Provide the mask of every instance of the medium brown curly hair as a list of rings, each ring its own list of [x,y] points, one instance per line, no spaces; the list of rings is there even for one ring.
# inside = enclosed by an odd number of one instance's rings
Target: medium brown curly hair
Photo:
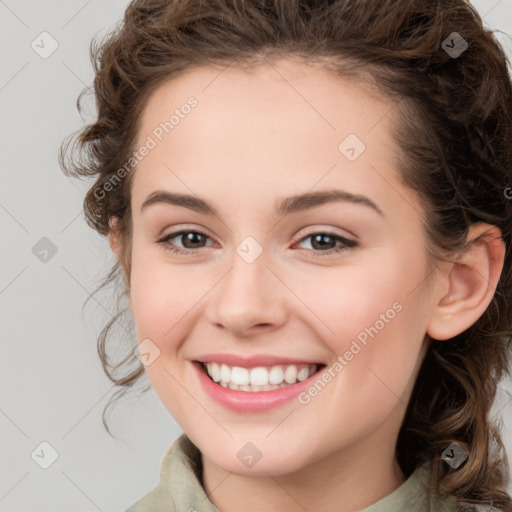
[[[96,179],[83,201],[87,223],[104,236],[115,222],[124,252],[99,288],[120,277],[124,295],[130,291],[131,226],[130,191],[133,174],[119,172],[132,155],[142,112],[150,94],[165,81],[196,65],[255,67],[275,59],[297,56],[306,61],[319,62],[343,78],[354,80],[370,92],[395,103],[393,134],[400,150],[399,170],[404,183],[417,193],[423,205],[429,255],[437,262],[464,248],[469,226],[480,221],[499,226],[506,247],[505,262],[492,302],[474,325],[449,341],[430,340],[397,440],[397,458],[404,474],[408,476],[422,461],[431,461],[431,488],[442,485],[457,498],[461,510],[471,510],[470,504],[493,505],[493,510],[512,511],[512,500],[505,490],[510,470],[498,426],[488,417],[501,377],[510,374],[512,306],[512,86],[505,52],[490,30],[485,29],[476,8],[464,0],[162,0],[134,0],[128,5],[123,21],[101,43],[93,39],[90,50],[95,73],[94,91],[98,113],[96,120],[63,142],[59,157],[62,169],[69,175]],[[118,312],[98,336],[98,352],[107,375],[123,394],[145,374],[127,342],[127,356],[114,364],[107,355],[107,335],[126,310]],[[454,471],[440,455],[454,441],[470,453],[466,464]],[[454,40],[467,42],[467,48],[458,56],[448,51],[455,46]],[[80,110],[85,89],[76,102]]]

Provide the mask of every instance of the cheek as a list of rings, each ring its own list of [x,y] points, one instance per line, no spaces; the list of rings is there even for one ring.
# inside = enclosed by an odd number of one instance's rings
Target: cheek
[[[193,270],[191,265],[169,264],[165,259],[165,255],[159,254],[153,249],[138,248],[134,246],[132,260],[131,287],[130,291],[133,315],[137,328],[139,340],[148,337],[158,344],[161,351],[167,351],[173,348],[163,341],[180,339],[179,333],[187,323],[194,306],[208,290],[207,282],[197,280],[197,274]]]
[[[171,265],[153,253],[135,250],[133,253],[130,291],[133,315],[139,342],[148,339],[157,347],[157,356],[145,368],[145,372],[153,387],[168,410],[183,428],[191,428],[186,424],[187,418],[201,415],[196,402],[190,399],[190,395],[183,391],[183,382],[195,382],[196,380],[189,365],[183,365],[180,361],[181,348],[196,320],[196,305],[208,290],[207,284],[196,277],[190,265]],[[200,389],[188,389],[194,397],[199,393]]]
[[[347,341],[357,337],[363,341],[368,328],[375,325],[380,332],[391,323],[395,322],[404,303],[410,300],[407,295],[411,288],[402,278],[404,268],[395,260],[394,265],[385,267],[378,262],[369,262],[348,268],[330,268],[314,273],[306,278],[297,279],[294,289],[300,297],[306,298],[305,303],[317,318],[323,340],[337,350],[338,354],[348,348]]]
[[[308,299],[308,305],[320,319],[317,323],[324,342],[333,352],[332,379],[339,403],[345,403],[344,411],[351,411],[362,417],[368,414],[368,410],[384,415],[395,405],[397,398],[407,395],[414,377],[426,329],[426,298],[422,287],[415,287],[425,276],[421,257],[415,258],[404,252],[400,261],[396,252],[385,258],[354,268],[350,271],[329,269],[331,276],[322,289],[322,279],[304,283],[300,293]],[[344,413],[340,411],[332,415]]]

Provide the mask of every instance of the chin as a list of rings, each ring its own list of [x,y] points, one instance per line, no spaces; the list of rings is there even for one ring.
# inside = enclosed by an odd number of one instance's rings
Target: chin
[[[297,459],[296,452],[291,454],[295,449],[290,447],[288,452],[281,448],[278,454],[275,449],[272,454],[266,454],[264,449],[260,451],[261,456],[254,450],[246,449],[245,454],[239,446],[235,449],[226,449],[224,445],[220,452],[202,451],[203,457],[205,457],[223,470],[227,472],[242,476],[255,476],[268,477],[269,475],[276,476],[289,474],[302,469],[307,465],[307,461],[303,459]],[[244,463],[244,456],[252,452],[254,457],[254,461],[248,460]]]

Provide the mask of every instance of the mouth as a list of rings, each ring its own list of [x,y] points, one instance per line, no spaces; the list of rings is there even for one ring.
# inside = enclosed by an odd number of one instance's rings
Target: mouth
[[[281,364],[269,366],[259,366],[249,367],[231,366],[223,363],[195,361],[200,367],[209,380],[215,384],[221,387],[236,391],[255,392],[260,392],[269,391],[292,386],[312,377],[314,375],[322,371],[327,365],[323,363],[305,364],[296,365],[294,364],[287,365]]]

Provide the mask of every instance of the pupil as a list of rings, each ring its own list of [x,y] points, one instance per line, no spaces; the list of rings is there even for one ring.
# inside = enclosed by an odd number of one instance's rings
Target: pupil
[[[333,240],[333,238],[329,235],[325,235],[319,234],[321,235],[315,235],[313,238],[313,247],[315,243],[315,242],[323,240],[326,238]],[[325,245],[330,245],[323,242],[320,243],[320,248],[324,248],[327,246]]]
[[[199,233],[191,232],[184,235],[187,242],[191,242],[193,245],[196,241],[197,244],[198,240],[194,238],[197,237],[201,237],[203,236]],[[183,245],[187,246],[186,244]]]

